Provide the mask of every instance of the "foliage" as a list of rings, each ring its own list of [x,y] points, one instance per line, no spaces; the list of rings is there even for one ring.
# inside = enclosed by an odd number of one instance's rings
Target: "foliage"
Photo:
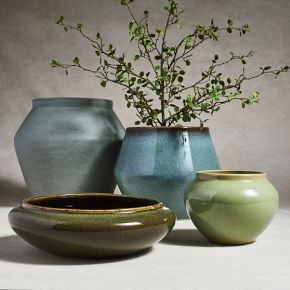
[[[63,68],[68,75],[68,69],[75,67],[94,74],[99,79],[101,87],[106,87],[107,83],[116,83],[125,89],[124,95],[128,108],[133,107],[137,110],[138,121],[135,122],[136,126],[141,123],[152,126],[166,126],[177,125],[182,121],[186,123],[195,119],[199,120],[201,125],[207,120],[203,116],[219,111],[222,105],[236,100],[240,101],[243,108],[259,101],[259,92],[255,92],[248,97],[242,96],[242,84],[246,81],[257,78],[266,74],[270,74],[276,77],[280,74],[289,70],[289,65],[274,70],[269,66],[259,67],[259,72],[254,75],[246,75],[245,69],[248,58],[253,57],[254,51],[241,55],[230,52],[228,58],[221,60],[217,54],[212,57],[208,68],[202,71],[198,79],[189,83],[185,82],[186,68],[192,65],[191,60],[193,50],[207,41],[219,41],[223,34],[232,34],[237,33],[241,36],[249,32],[249,25],[236,26],[230,18],[224,27],[219,27],[212,19],[209,25],[194,25],[191,33],[182,36],[179,42],[174,45],[168,45],[168,33],[170,29],[175,29],[181,34],[182,26],[180,22],[180,15],[184,12],[179,10],[177,0],[168,0],[164,10],[166,14],[164,27],[153,30],[149,24],[150,14],[147,10],[143,11],[142,15],[139,19],[134,15],[131,5],[134,0],[121,0],[120,4],[127,8],[131,18],[128,26],[131,42],[137,43],[138,51],[131,60],[123,53],[118,53],[116,48],[111,44],[105,44],[99,32],[93,37],[85,33],[83,23],[72,25],[65,22],[63,15],[58,19],[57,24],[62,25],[65,31],[73,30],[79,32],[89,43],[93,47],[95,54],[99,59],[99,66],[94,69],[83,66],[79,57],[75,57],[70,65],[51,59],[51,67]],[[223,75],[220,68],[236,61],[241,63],[241,73],[235,78]],[[150,65],[150,69],[137,71],[131,62],[133,62],[144,61]],[[159,105],[155,105],[155,99],[159,99]]]

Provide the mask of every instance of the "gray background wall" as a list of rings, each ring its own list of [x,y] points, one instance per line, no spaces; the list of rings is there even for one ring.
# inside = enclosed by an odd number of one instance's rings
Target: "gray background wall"
[[[119,49],[133,55],[134,49],[128,46],[127,25],[129,18],[126,10],[120,8],[118,1],[112,0],[49,0],[0,0],[0,165],[0,204],[12,205],[15,198],[20,199],[27,195],[20,169],[18,165],[13,146],[13,137],[17,129],[31,108],[31,99],[38,97],[77,97],[81,96],[88,97],[108,98],[113,100],[115,110],[125,126],[133,126],[135,119],[135,110],[128,110],[118,87],[108,86],[105,90],[99,86],[93,76],[79,71],[74,71],[67,77],[60,71],[50,69],[48,62],[53,57],[67,62],[77,55],[86,63],[94,65],[95,57],[88,45],[75,33],[71,32],[66,33],[53,21],[62,14],[70,22],[83,22],[89,34],[99,31],[105,35],[105,40],[111,40]],[[279,190],[281,198],[281,207],[290,207],[290,116],[289,112],[290,106],[290,75],[286,74],[275,81],[271,76],[255,80],[245,86],[245,93],[257,90],[262,92],[261,103],[243,111],[238,103],[227,105],[208,122],[211,132],[222,166],[227,169],[242,169],[261,170],[268,173],[270,179]],[[202,68],[206,67],[211,56],[218,52],[222,54],[231,51],[245,53],[252,49],[257,52],[249,65],[249,71],[254,73],[256,67],[266,65],[281,65],[290,63],[290,0],[180,0],[180,4],[186,11],[183,17],[184,30],[188,32],[191,23],[208,23],[212,17],[219,23],[225,23],[228,18],[232,18],[239,24],[250,23],[253,31],[242,40],[237,36],[226,37],[224,42],[208,45],[196,51],[190,73],[194,76]],[[151,10],[154,17],[153,22],[157,25],[161,23],[160,11],[164,2],[160,0],[135,0],[134,9]],[[228,72],[237,72],[237,68],[233,65]]]

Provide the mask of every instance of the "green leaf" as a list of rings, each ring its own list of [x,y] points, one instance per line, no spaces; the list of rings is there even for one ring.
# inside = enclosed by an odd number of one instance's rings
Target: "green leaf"
[[[246,100],[243,100],[242,103],[242,108],[244,109],[246,105]]]
[[[51,59],[50,62],[51,65],[54,66],[58,65],[59,64],[55,59]]]
[[[100,56],[100,51],[96,50],[95,53],[97,56]]]
[[[140,57],[139,55],[135,55],[134,57],[134,61],[138,61]]]
[[[62,27],[64,28],[64,31],[68,31],[68,27],[66,26]]]
[[[244,24],[243,27],[243,29],[248,30],[250,28],[249,25],[250,24]]]
[[[244,64],[248,63],[243,59],[242,60],[242,64],[246,65]]]
[[[117,65],[117,72],[123,71],[122,70],[122,65]]]
[[[183,77],[181,76],[179,76],[177,80],[179,81],[177,82],[181,82],[179,83],[183,82]]]
[[[214,60],[218,60],[219,58],[218,54],[217,56],[216,54],[214,57]]]
[[[107,82],[104,80],[102,82],[101,80],[101,85],[102,87],[106,87]]]
[[[68,75],[68,71],[69,70],[65,69],[65,74]]]
[[[129,30],[130,32],[133,26],[134,22],[135,21],[130,21],[132,22],[129,22],[128,26]]]
[[[141,122],[139,121],[135,121],[135,125],[140,125]]]
[[[268,70],[271,69],[271,66],[268,66],[264,67],[264,70]]]
[[[80,61],[78,57],[76,57],[73,59],[73,63],[77,65],[77,63],[78,65]]]
[[[123,74],[119,74],[117,77],[118,81],[121,81],[124,77],[124,75]]]
[[[228,27],[232,27],[234,24],[232,20],[230,19],[228,19],[227,23]]]
[[[145,12],[143,12],[146,17],[149,13],[149,11],[145,10],[143,11]]]
[[[77,23],[77,27],[80,31],[82,29],[84,25],[81,23]]]
[[[191,63],[190,60],[187,59],[185,62],[186,66],[190,66]]]
[[[232,33],[232,28],[228,27],[227,30],[228,33]]]
[[[59,24],[63,24],[64,18],[64,16],[60,16],[56,23]]]
[[[189,107],[193,108],[194,106],[194,98],[190,95],[188,95],[186,99],[186,103],[190,106]]]
[[[160,55],[156,55],[154,58],[157,60],[160,60],[161,58],[161,56]]]
[[[283,70],[284,69],[285,70],[289,70],[289,66],[284,66]]]

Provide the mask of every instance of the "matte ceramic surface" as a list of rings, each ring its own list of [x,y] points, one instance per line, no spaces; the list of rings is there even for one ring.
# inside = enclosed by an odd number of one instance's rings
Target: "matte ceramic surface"
[[[191,219],[199,231],[209,240],[216,243],[225,244],[245,244],[253,242],[256,238],[268,225],[272,219],[277,209],[279,200],[277,191],[267,179],[265,173],[246,171],[224,171],[206,171],[197,173],[197,178],[187,189],[185,193],[185,200],[186,208]]]
[[[124,129],[112,108],[111,100],[76,98],[52,98],[50,99],[39,99],[33,100],[33,107],[16,134],[15,139],[15,147],[17,155],[28,189],[32,195],[62,193],[95,192],[104,192],[113,193],[116,185],[113,172],[116,161],[124,134]]]
[[[36,197],[23,202],[22,206],[14,208],[9,214],[9,222],[14,231],[21,237],[36,247],[53,254],[65,256],[100,258],[108,258],[129,255],[146,249],[164,238],[173,227],[175,222],[175,216],[174,212],[167,208],[163,207],[162,203],[157,200],[108,194],[76,194],[72,195],[52,195],[40,197]]]
[[[119,188],[123,194],[137,194],[143,196],[147,196],[161,200],[165,205],[174,210],[178,218],[188,218],[184,207],[183,198],[184,191],[186,187],[192,180],[194,173],[199,170],[220,168],[208,128],[180,128],[173,127],[163,128],[143,128],[137,127],[135,128],[127,128],[125,136],[117,162],[115,170],[115,175]]]

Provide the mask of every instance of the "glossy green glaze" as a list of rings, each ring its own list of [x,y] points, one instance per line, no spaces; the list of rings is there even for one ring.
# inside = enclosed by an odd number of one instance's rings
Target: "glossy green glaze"
[[[199,231],[209,240],[215,243],[236,245],[237,244],[245,244],[253,242],[260,233],[265,229],[272,219],[278,207],[278,193],[271,183],[266,179],[266,174],[258,172],[236,171],[226,171],[219,170],[215,171],[202,171],[198,173],[196,180],[192,182],[185,192],[185,205],[189,216]]]
[[[162,203],[155,200],[106,194],[83,194],[79,195],[75,194],[73,195],[49,196],[32,199],[23,202],[22,206],[14,208],[9,215],[9,221],[14,231],[22,238],[38,248],[53,254],[65,256],[100,258],[106,258],[123,256],[132,254],[143,250],[150,247],[165,237],[169,231],[173,228],[175,221],[175,216],[174,212],[167,208],[163,207]]]

